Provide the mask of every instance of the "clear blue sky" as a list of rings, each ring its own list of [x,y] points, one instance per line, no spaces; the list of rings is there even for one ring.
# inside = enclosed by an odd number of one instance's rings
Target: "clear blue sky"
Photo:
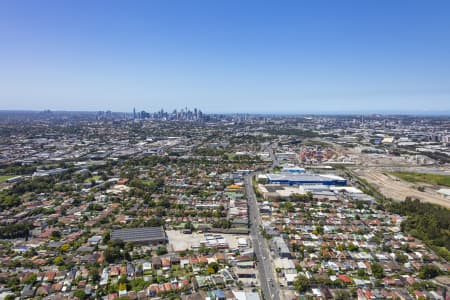
[[[0,0],[0,109],[109,110],[120,111],[169,109],[195,106],[207,112],[301,112],[450,111],[450,1],[277,1],[126,1]]]

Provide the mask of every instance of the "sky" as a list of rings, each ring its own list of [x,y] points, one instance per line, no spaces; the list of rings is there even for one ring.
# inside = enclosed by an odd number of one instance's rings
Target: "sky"
[[[121,111],[144,110],[148,111],[180,109],[186,106],[212,113],[270,113],[435,112],[450,111],[450,1],[394,1],[390,0],[364,1],[302,1],[236,1],[232,0],[198,1],[174,1],[54,0],[0,0],[0,110],[67,110],[90,111],[104,110]]]

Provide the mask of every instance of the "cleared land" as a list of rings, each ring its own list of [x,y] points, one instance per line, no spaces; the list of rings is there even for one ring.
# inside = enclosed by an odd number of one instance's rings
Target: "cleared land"
[[[173,251],[182,251],[188,249],[189,251],[193,247],[199,247],[201,241],[205,241],[206,239],[204,234],[196,233],[188,234],[184,234],[177,230],[167,230],[166,233],[169,240],[169,247],[172,247]],[[238,244],[238,238],[248,238],[248,235],[244,235],[240,236],[229,234],[217,234],[220,235],[227,241],[230,248],[237,248]]]
[[[417,184],[401,180],[389,174],[385,174],[381,171],[377,169],[366,169],[362,170],[356,171],[357,175],[368,181],[372,185],[387,198],[391,198],[396,201],[402,201],[407,197],[416,198],[422,201],[438,204],[450,208],[450,199],[443,198],[443,196],[436,192],[436,188],[428,184]],[[422,186],[426,189],[422,192],[418,190],[418,186]]]
[[[391,172],[389,173],[405,181],[413,183],[418,183],[418,182],[431,184],[432,185],[439,185],[443,186],[450,187],[450,176],[446,175],[441,175],[425,173],[407,172]]]

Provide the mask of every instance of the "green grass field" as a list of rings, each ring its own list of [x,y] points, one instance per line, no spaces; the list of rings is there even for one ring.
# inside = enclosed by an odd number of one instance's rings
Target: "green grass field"
[[[101,176],[92,176],[94,177],[87,178],[85,181],[85,183],[90,183],[92,179],[93,180],[96,181],[101,179]]]
[[[441,175],[425,173],[405,172],[391,172],[389,173],[405,181],[416,183],[420,182],[422,183],[426,183],[434,185],[438,185],[450,187],[450,176],[446,175]]]
[[[12,175],[1,175],[0,178],[0,183],[2,183],[6,181],[11,178],[16,177]]]

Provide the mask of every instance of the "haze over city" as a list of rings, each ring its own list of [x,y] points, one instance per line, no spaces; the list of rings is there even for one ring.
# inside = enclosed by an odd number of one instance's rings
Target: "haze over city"
[[[0,110],[66,110],[87,111],[108,110],[130,112],[134,106],[139,110],[151,110],[197,107],[208,113],[373,113],[428,113],[447,114],[450,110],[450,22],[448,1],[289,1],[283,2],[235,1],[71,1],[1,1],[0,6]]]

